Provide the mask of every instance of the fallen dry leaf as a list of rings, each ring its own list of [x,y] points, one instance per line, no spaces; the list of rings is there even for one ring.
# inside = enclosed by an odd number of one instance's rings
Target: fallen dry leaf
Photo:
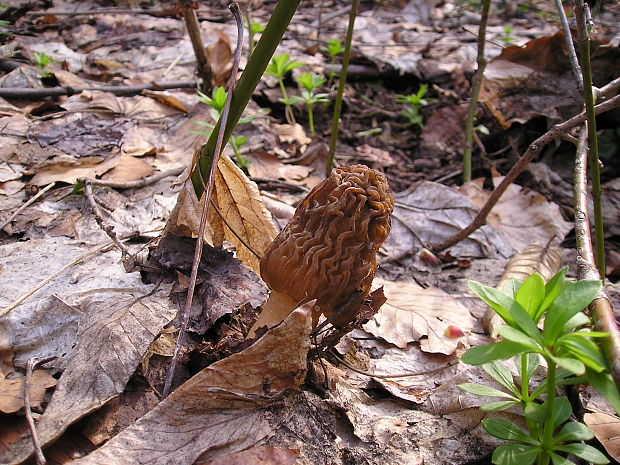
[[[94,411],[122,392],[146,352],[149,345],[161,330],[177,313],[165,298],[166,290],[161,288],[151,296],[133,295],[131,289],[99,290],[95,296],[87,298],[84,307],[84,318],[80,322],[77,342],[50,402],[37,424],[40,442],[45,445],[58,438],[73,422]],[[34,452],[31,439],[28,435],[10,448],[0,460],[10,463],[20,463]]]
[[[314,169],[311,167],[294,164],[284,164],[275,154],[262,151],[256,151],[249,154],[249,158],[251,161],[249,168],[249,173],[252,178],[257,178],[278,179],[289,182],[293,184],[305,184],[309,175]]]
[[[185,105],[178,99],[169,92],[163,91],[144,90],[140,93],[143,95],[154,99],[160,103],[167,105],[184,113],[189,113],[189,111]]]
[[[584,415],[584,422],[588,427],[592,429],[596,437],[601,443],[605,449],[614,460],[620,461],[620,420],[617,416],[608,414],[603,412],[596,412],[594,413],[588,413]]]
[[[176,344],[176,338],[175,334],[178,332],[178,328],[174,327],[165,328],[160,334],[149,346],[141,362],[141,368],[143,375],[147,376],[149,361],[153,355],[158,355],[168,357],[172,357],[174,353],[174,349]]]
[[[503,234],[516,251],[522,251],[533,242],[548,244],[551,240],[555,243],[561,243],[566,235],[573,227],[572,223],[563,219],[559,206],[546,200],[544,196],[530,189],[515,184],[511,184],[488,215],[487,222]],[[483,179],[476,179],[461,186],[460,191],[469,197],[476,207],[480,208],[485,204],[492,192],[483,189]],[[493,179],[495,186],[502,181],[503,177],[496,175]]]
[[[125,182],[137,180],[150,175],[154,173],[154,167],[149,163],[143,159],[122,153],[120,156],[115,166],[104,174],[101,178],[107,180],[117,182]]]
[[[270,446],[257,446],[250,449],[212,460],[203,461],[199,458],[194,465],[295,465],[299,453],[299,449],[287,449]]]
[[[244,450],[273,435],[274,431],[269,421],[270,413],[265,407],[286,390],[300,386],[305,378],[307,353],[310,346],[311,317],[309,308],[301,308],[293,311],[282,324],[268,332],[247,349],[210,365],[181,386],[152,410],[96,451],[82,459],[75,461],[73,465],[116,464],[130,465],[147,463],[165,465],[172,463],[179,465],[190,465],[204,452],[201,459],[210,460]]]
[[[37,173],[29,183],[37,186],[43,186],[53,182],[64,182],[70,184],[75,183],[78,178],[93,178],[98,177],[115,167],[120,162],[120,155],[117,153],[113,153],[103,160],[95,157],[87,157],[78,159],[68,156],[63,159],[58,159],[54,162],[37,169]]]
[[[24,407],[24,387],[25,377],[21,377],[10,379],[0,379],[0,412],[7,413],[13,413]],[[44,370],[35,370],[32,374],[29,387],[30,405],[33,408],[39,408],[44,398],[47,389],[56,385],[57,381],[49,374]]]
[[[224,86],[226,83],[231,73],[232,67],[232,53],[230,45],[230,41],[227,35],[224,31],[218,29],[213,32],[218,36],[218,40],[214,43],[206,47],[205,50],[207,57],[207,61],[211,69],[213,76],[212,80],[213,86]]]
[[[363,326],[364,330],[393,344],[402,349],[406,349],[409,343],[419,341],[421,350],[432,353],[452,354],[457,348],[459,340],[445,336],[446,327],[453,325],[466,332],[471,330],[474,322],[469,310],[464,307],[452,296],[437,288],[422,288],[413,281],[398,281],[394,282],[379,280],[375,280],[375,285],[384,285],[387,301],[370,321]]]
[[[279,141],[283,143],[291,144],[296,143],[302,146],[305,146],[313,140],[307,136],[303,127],[298,123],[295,124],[274,124],[273,126],[278,136]]]

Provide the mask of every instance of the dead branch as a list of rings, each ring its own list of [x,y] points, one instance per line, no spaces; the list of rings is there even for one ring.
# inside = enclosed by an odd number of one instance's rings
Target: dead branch
[[[184,167],[179,167],[149,176],[144,177],[138,180],[121,182],[99,179],[84,178],[78,179],[78,182],[86,183],[87,182],[92,185],[104,186],[116,189],[126,189],[141,188],[152,184],[164,178],[171,176],[178,176],[184,171]]]
[[[442,251],[457,244],[466,238],[484,224],[488,215],[508,187],[525,168],[534,157],[539,154],[543,147],[552,141],[560,137],[570,129],[585,121],[587,113],[583,112],[560,124],[555,125],[546,133],[534,141],[511,169],[491,195],[472,222],[468,226],[452,237],[442,243],[431,247],[433,251],[437,252]],[[620,106],[620,94],[595,106],[595,111],[597,115]]]
[[[0,97],[6,99],[35,100],[46,97],[69,96],[79,94],[84,91],[98,91],[109,92],[115,95],[123,96],[134,95],[138,94],[144,90],[162,90],[188,88],[196,88],[196,82],[192,81],[172,81],[160,83],[154,82],[148,84],[144,84],[131,86],[114,86],[86,87],[82,88],[78,87],[62,86],[43,88],[0,88]]]
[[[196,13],[192,6],[193,2],[190,0],[179,0],[178,5],[182,13],[184,19],[197,61],[197,73],[202,79],[201,90],[206,93],[211,91],[213,86],[212,82],[213,76],[212,70],[207,58],[205,47],[202,38],[200,27]]]
[[[33,357],[28,360],[24,384],[24,405],[26,418],[31,435],[34,449],[35,451],[35,456],[37,465],[46,465],[46,460],[42,451],[33,417],[32,416],[31,406],[29,393],[32,375],[33,371],[36,366],[53,360],[57,358],[57,356],[49,356],[51,357],[41,358]]]

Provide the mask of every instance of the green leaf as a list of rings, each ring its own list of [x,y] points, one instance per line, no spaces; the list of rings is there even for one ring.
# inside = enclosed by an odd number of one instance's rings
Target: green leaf
[[[539,443],[533,439],[525,432],[512,422],[506,419],[500,418],[489,418],[482,420],[482,425],[485,431],[491,435],[500,439],[522,442],[535,445]]]
[[[538,342],[542,342],[542,338],[540,332],[531,316],[527,312],[515,299],[495,289],[472,281],[468,281],[468,286],[471,291],[475,293],[490,306],[511,326],[516,327]]]
[[[533,351],[539,351],[540,349],[537,344],[535,340],[531,338],[519,330],[510,326],[501,325],[497,329],[498,334],[504,339],[510,341],[518,343],[528,347]]]
[[[578,327],[591,324],[591,321],[584,312],[579,312],[571,318],[563,327],[563,333],[568,333]]]
[[[568,268],[564,267],[549,280],[545,286],[545,297],[542,303],[539,307],[535,320],[538,321],[544,312],[553,304],[564,288],[566,284],[565,275]]]
[[[461,362],[473,365],[481,365],[495,361],[493,360],[506,359],[532,350],[529,347],[509,341],[501,341],[490,345],[473,347],[466,351],[461,358]]]
[[[496,412],[505,410],[519,404],[519,401],[498,401],[496,402],[492,402],[485,404],[480,407],[480,411],[489,413],[492,412]]]
[[[458,388],[470,393],[481,396],[497,397],[501,397],[510,399],[514,401],[520,400],[509,394],[494,388],[487,386],[479,384],[471,383],[463,383],[456,386],[459,387]]]
[[[569,460],[554,453],[551,453],[550,455],[552,463],[552,465],[574,465],[574,463]]]
[[[555,399],[553,411],[554,428],[558,428],[558,427],[569,419],[572,413],[572,407],[569,401],[566,397],[559,397]],[[546,407],[546,401],[545,404]]]
[[[606,362],[600,349],[596,344],[581,333],[574,333],[561,337],[556,346],[556,352],[562,356],[562,352],[566,352],[571,356],[579,360],[594,371],[601,372],[606,369]]]
[[[544,281],[540,275],[536,273],[534,273],[528,277],[518,289],[514,296],[515,300],[525,309],[532,318],[536,316],[539,308],[545,297],[545,285]]]
[[[610,462],[603,453],[591,446],[585,444],[575,443],[559,446],[557,446],[557,450],[575,455],[575,456],[587,461],[591,462],[595,464],[606,464]]]
[[[520,396],[519,390],[515,384],[513,380],[512,376],[508,368],[502,363],[497,361],[494,361],[490,363],[482,366],[482,367],[487,374],[493,379],[505,388],[510,391],[518,397]]]
[[[591,370],[586,370],[586,375],[585,377],[590,384],[594,387],[596,391],[606,399],[614,409],[617,414],[620,415],[620,394],[616,386],[610,373],[606,372],[602,373],[597,373]]]
[[[539,423],[543,423],[547,420],[549,412],[545,405],[533,402],[527,402],[524,408],[524,413],[526,417],[531,420],[535,421]]]
[[[552,360],[558,365],[574,374],[578,376],[584,374],[585,370],[585,365],[580,361],[572,357],[563,357],[551,356]]]
[[[510,278],[503,284],[500,290],[505,294],[509,296],[514,297],[516,293],[520,287],[523,283],[524,282],[515,278]]]
[[[557,444],[568,441],[587,441],[593,438],[594,434],[592,430],[584,424],[577,422],[572,421],[565,424],[554,438],[554,444]]]
[[[597,296],[601,289],[601,282],[596,280],[582,280],[566,286],[555,301],[548,310],[545,318],[543,334],[545,344],[548,346],[553,345],[558,338],[565,324],[575,315],[586,307]]]
[[[520,444],[504,444],[495,449],[492,456],[492,463],[498,465],[528,465],[532,464],[541,451],[539,448]]]

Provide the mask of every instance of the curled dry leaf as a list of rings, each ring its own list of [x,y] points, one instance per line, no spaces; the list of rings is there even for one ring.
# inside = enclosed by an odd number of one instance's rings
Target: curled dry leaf
[[[275,433],[269,422],[271,413],[264,408],[287,389],[295,388],[302,384],[305,377],[311,320],[309,308],[300,308],[295,311],[279,326],[271,330],[247,349],[210,365],[181,386],[155,408],[90,455],[73,463],[77,465],[92,465],[105,463],[109,465],[134,465],[146,463],[157,465],[175,464],[180,465],[190,465],[204,452],[201,459],[210,460],[246,449]]]
[[[452,354],[457,348],[459,340],[445,336],[446,329],[451,325],[457,326],[464,331],[471,331],[474,322],[469,310],[456,301],[454,297],[437,288],[430,288],[424,289],[412,281],[389,282],[380,280],[380,284],[384,285],[387,301],[380,310],[364,327],[366,331],[391,343],[402,349],[406,349],[409,343],[419,341],[421,350],[432,353]]]
[[[7,413],[13,413],[24,407],[24,389],[25,377],[10,379],[0,379],[0,412]],[[35,370],[32,374],[29,387],[30,401],[30,406],[34,408],[40,407],[45,395],[47,389],[56,385],[57,380],[43,370]]]
[[[610,456],[617,461],[620,461],[620,420],[617,416],[608,414],[603,412],[597,412],[593,413],[588,413],[584,415],[584,423],[593,430],[595,436],[601,443]]]
[[[163,289],[148,297],[132,295],[131,289],[123,290],[103,290],[85,303],[85,315],[79,326],[77,342],[66,368],[59,381],[48,407],[37,423],[40,442],[45,445],[56,439],[75,421],[92,412],[123,391],[127,382],[137,368],[149,345],[162,329],[174,316],[176,312],[172,306],[161,304],[165,294]],[[20,463],[34,453],[31,438],[27,436],[14,444],[0,459],[4,463]]]

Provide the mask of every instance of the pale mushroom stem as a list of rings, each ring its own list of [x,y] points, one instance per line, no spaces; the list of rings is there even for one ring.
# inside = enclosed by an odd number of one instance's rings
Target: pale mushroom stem
[[[281,322],[298,306],[298,302],[286,294],[273,290],[262,308],[262,311],[259,317],[250,330],[247,337],[252,338],[256,336],[256,333],[260,328],[265,326],[269,329],[275,326]]]

